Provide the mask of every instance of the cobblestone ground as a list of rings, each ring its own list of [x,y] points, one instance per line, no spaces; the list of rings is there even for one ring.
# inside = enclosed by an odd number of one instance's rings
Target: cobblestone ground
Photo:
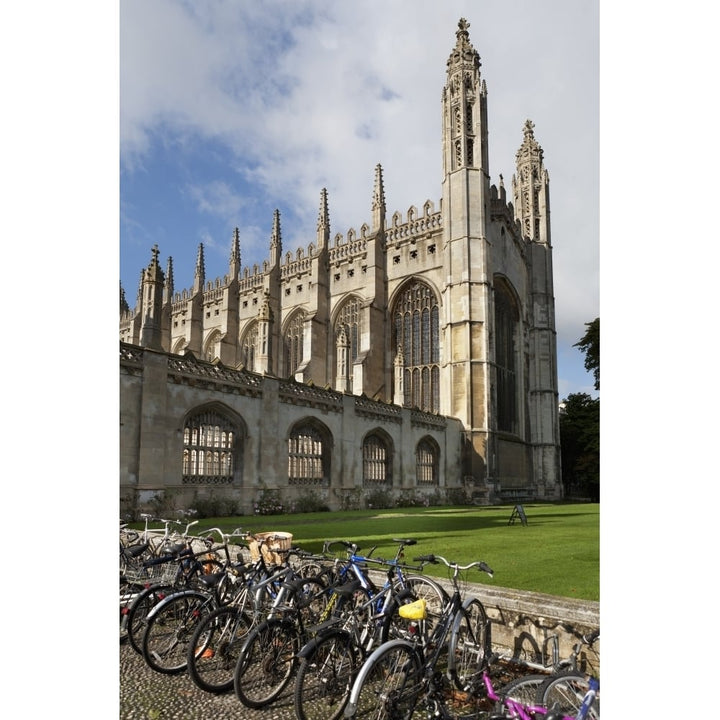
[[[119,716],[120,720],[221,720],[294,720],[295,716],[292,697],[293,685],[270,706],[259,710],[253,710],[243,706],[232,691],[219,695],[210,694],[198,688],[186,673],[173,676],[158,673],[149,668],[143,658],[126,642],[120,646],[120,691]]]
[[[293,697],[293,683],[271,706],[256,710],[246,708],[236,697],[233,691],[219,695],[210,694],[198,688],[187,674],[171,676],[155,672],[147,666],[143,658],[126,642],[120,646],[120,689],[119,720],[295,720]],[[493,683],[497,688],[511,679],[530,671],[522,668],[499,666],[493,670]],[[460,704],[457,715],[466,717],[487,718],[485,713],[472,714]],[[482,700],[477,709],[486,711],[490,709]],[[423,713],[415,712],[417,718],[425,717]]]

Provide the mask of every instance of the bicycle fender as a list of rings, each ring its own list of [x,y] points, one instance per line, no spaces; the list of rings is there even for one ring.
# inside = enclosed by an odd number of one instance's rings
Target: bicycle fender
[[[184,590],[170,594],[151,609],[146,618],[148,621],[158,613],[165,606],[174,599],[180,596],[191,597],[197,597],[204,600],[208,598],[208,595],[202,593],[195,590],[188,589],[190,590]]]
[[[378,646],[370,655],[363,664],[353,683],[352,689],[344,713],[344,717],[351,718],[355,716],[357,705],[359,691],[367,675],[373,668],[376,658],[383,652],[390,648],[398,646],[404,646],[418,656],[418,660],[422,665],[422,659],[418,650],[413,643],[403,639],[397,638],[385,642]]]

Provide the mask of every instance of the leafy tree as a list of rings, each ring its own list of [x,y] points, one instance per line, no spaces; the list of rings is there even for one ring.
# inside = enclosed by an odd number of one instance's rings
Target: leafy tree
[[[562,476],[566,494],[587,496],[595,501],[599,500],[600,464],[600,401],[583,392],[568,395],[561,410],[559,418],[561,445]]]
[[[562,471],[562,479],[566,494],[576,494],[588,496],[595,501],[599,500],[600,469],[600,400],[582,392],[570,395],[565,399],[559,415]],[[586,332],[583,338],[574,345],[585,353],[585,368],[594,375],[594,388],[599,391],[600,385],[600,320],[597,318],[586,325]]]
[[[577,347],[585,354],[585,360],[584,365],[586,370],[592,373],[594,378],[594,388],[599,391],[600,387],[600,320],[599,317],[591,322],[585,324],[587,329],[583,338],[577,343],[572,346]]]

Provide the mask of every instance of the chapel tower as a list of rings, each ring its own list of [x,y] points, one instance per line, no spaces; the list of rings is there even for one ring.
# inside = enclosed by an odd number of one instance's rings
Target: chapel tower
[[[469,442],[470,476],[484,477],[490,414],[490,326],[488,322],[492,305],[492,283],[488,231],[489,173],[488,160],[487,89],[480,73],[480,58],[469,39],[469,23],[461,18],[456,33],[456,44],[447,60],[447,78],[442,93],[442,139],[444,176],[442,181],[443,241],[444,268],[442,336],[446,350],[442,370],[441,412],[459,418],[467,429]]]

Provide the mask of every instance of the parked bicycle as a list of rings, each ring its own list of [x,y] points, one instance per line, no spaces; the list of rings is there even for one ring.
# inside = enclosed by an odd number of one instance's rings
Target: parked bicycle
[[[466,692],[473,690],[489,656],[490,638],[489,622],[484,608],[477,598],[469,597],[463,600],[458,579],[460,572],[476,569],[493,577],[493,572],[486,563],[478,561],[465,565],[450,562],[439,554],[417,557],[416,562],[443,563],[452,571],[453,593],[444,607],[440,619],[429,634],[422,629],[427,617],[427,606],[423,600],[399,607],[398,613],[416,628],[416,632],[407,634],[415,639],[397,638],[389,640],[376,648],[362,666],[352,687],[344,715],[348,717],[401,720],[409,720],[417,707],[425,706],[429,717],[453,718],[446,708],[445,687],[442,673],[437,671],[441,666],[441,659],[446,651],[447,664],[446,675],[459,690]]]
[[[249,632],[267,617],[273,608],[284,602],[291,602],[288,591],[283,585],[294,580],[306,579],[303,588],[306,595],[311,589],[317,592],[324,590],[324,585],[304,576],[307,566],[302,562],[314,556],[290,548],[284,565],[267,566],[264,556],[260,553],[255,561],[237,568],[237,580],[238,588],[229,602],[206,615],[198,624],[188,646],[187,665],[189,675],[198,687],[208,692],[219,693],[231,690],[233,686],[235,669],[241,648]],[[304,609],[308,612],[321,612],[322,608],[309,601]],[[321,597],[323,607],[326,600]]]

